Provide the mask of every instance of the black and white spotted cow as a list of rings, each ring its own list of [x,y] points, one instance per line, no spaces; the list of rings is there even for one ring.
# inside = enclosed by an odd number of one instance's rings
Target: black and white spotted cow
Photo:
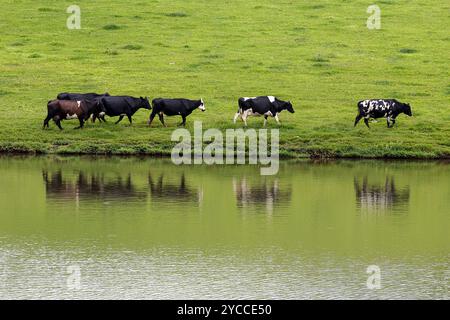
[[[359,112],[355,120],[354,126],[356,126],[361,119],[364,118],[364,121],[367,127],[370,128],[369,123],[369,119],[373,118],[374,119],[385,117],[387,120],[387,124],[388,128],[392,128],[395,123],[396,119],[399,114],[404,113],[409,116],[412,116],[411,106],[407,103],[403,103],[398,101],[394,99],[369,99],[358,102],[358,106]]]
[[[278,115],[281,111],[286,110],[291,113],[295,112],[292,105],[290,101],[283,101],[273,96],[262,96],[258,97],[254,97],[250,98],[246,97],[240,98],[238,99],[239,109],[235,115],[234,120],[234,124],[240,116],[243,121],[247,127],[247,118],[250,116],[264,116],[264,127],[267,123],[267,119],[269,116],[274,117],[278,124],[280,124]]]

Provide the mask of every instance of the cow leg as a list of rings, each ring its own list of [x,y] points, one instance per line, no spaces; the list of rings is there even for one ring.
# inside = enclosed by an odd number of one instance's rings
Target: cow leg
[[[100,122],[102,121],[106,123],[107,122],[105,118],[105,114],[104,113],[97,115],[97,116]]]
[[[131,126],[132,123],[132,116],[131,115],[127,115],[128,119],[130,123]]]
[[[159,113],[161,114],[158,114],[161,124],[162,123],[165,128],[166,126],[164,121],[164,117],[163,114]]]
[[[105,120],[101,118],[103,117],[99,114],[93,114],[92,117],[92,122],[95,123],[97,119],[98,119],[100,123]]]
[[[248,113],[244,112],[241,117],[244,122],[245,127],[247,127],[247,114]]]
[[[182,115],[182,122],[178,125],[181,126],[185,126],[186,124],[186,116]]]
[[[366,126],[370,129],[369,122],[369,118],[364,118],[364,122]]]
[[[84,127],[84,122],[83,118],[79,118],[80,126],[73,129],[80,129]]]
[[[394,118],[389,119],[391,120],[391,123],[390,128],[391,128],[395,125],[396,119]]]
[[[268,116],[266,115],[264,115],[264,125],[262,126],[266,127],[267,123]]]
[[[356,118],[355,117],[354,127],[356,127],[356,126],[363,117],[363,116],[362,114],[358,114]]]
[[[275,116],[275,119],[278,125],[280,125],[281,124],[277,113]]]
[[[156,113],[151,113],[150,117],[148,121],[148,126],[151,126],[151,124],[153,121],[156,115]]]
[[[233,121],[234,123],[235,124],[240,115],[241,115],[239,111],[235,114]]]
[[[52,117],[49,115],[48,114],[45,120],[44,119],[43,129],[48,128],[49,126],[49,121],[50,121]]]
[[[56,124],[60,130],[64,130],[63,129],[61,125],[61,119],[58,117],[55,119],[54,120]]]
[[[117,124],[123,120],[124,116],[122,114],[119,118],[119,120],[114,123]]]
[[[43,128],[49,128],[49,122],[52,118],[56,124],[56,119],[59,118],[59,117],[55,115],[57,113],[55,112],[51,112],[49,110],[46,118],[44,121],[44,125]]]

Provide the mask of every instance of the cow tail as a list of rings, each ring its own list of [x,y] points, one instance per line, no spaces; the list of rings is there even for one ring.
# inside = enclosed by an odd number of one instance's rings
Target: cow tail
[[[47,104],[47,116],[45,121],[48,122],[49,119],[53,118],[56,113],[56,109],[54,105],[55,104],[55,100],[50,100]]]
[[[47,107],[48,113],[50,114],[51,109],[55,102],[55,100],[50,100],[49,102],[48,100]]]

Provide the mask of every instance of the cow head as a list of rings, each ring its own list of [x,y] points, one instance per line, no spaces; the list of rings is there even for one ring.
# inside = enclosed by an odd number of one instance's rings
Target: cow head
[[[143,108],[150,110],[152,109],[152,108],[149,101],[148,97],[142,98],[144,97],[140,97],[141,102],[140,106]]]
[[[286,110],[291,113],[295,113],[295,110],[294,110],[292,105],[290,101],[288,101],[287,103],[286,101],[285,108]]]
[[[206,110],[205,105],[203,99],[201,99],[200,102],[200,104],[198,108],[203,112],[207,111]]]
[[[403,112],[407,115],[411,117],[412,116],[412,112],[411,107],[409,103],[405,103],[404,105],[403,103]]]

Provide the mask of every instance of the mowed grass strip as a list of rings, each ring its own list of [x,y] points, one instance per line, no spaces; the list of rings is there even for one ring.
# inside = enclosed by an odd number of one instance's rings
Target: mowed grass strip
[[[281,155],[291,157],[377,157],[434,158],[450,156],[450,80],[448,64],[450,41],[448,34],[450,4],[446,1],[385,1],[378,3],[381,9],[381,30],[369,30],[366,26],[368,2],[359,0],[307,2],[238,0],[226,2],[182,0],[166,1],[78,1],[81,11],[81,30],[68,30],[66,26],[68,1],[5,1],[0,14],[0,150],[6,152],[142,154],[168,155],[174,143],[169,139],[180,118],[166,118],[169,128],[163,128],[156,119],[151,129],[145,125],[150,113],[142,110],[135,114],[132,127],[125,120],[117,126],[112,118],[105,124],[87,124],[85,130],[71,130],[78,125],[77,121],[64,121],[62,133],[51,123],[51,130],[42,130],[42,122],[46,114],[46,104],[60,92],[108,92],[112,94],[137,96],[203,98],[208,112],[194,112],[188,119],[188,129],[192,131],[194,119],[202,121],[204,128],[241,128],[243,122],[233,125],[232,118],[237,109],[237,98],[241,96],[274,95],[293,102],[296,114],[281,113]],[[387,129],[384,120],[374,123],[370,131],[362,124],[353,129],[357,101],[368,98],[395,98],[412,104],[414,117],[400,116],[394,129]],[[263,118],[250,118],[249,128],[262,128]],[[269,128],[278,128],[274,120],[269,118]]]

